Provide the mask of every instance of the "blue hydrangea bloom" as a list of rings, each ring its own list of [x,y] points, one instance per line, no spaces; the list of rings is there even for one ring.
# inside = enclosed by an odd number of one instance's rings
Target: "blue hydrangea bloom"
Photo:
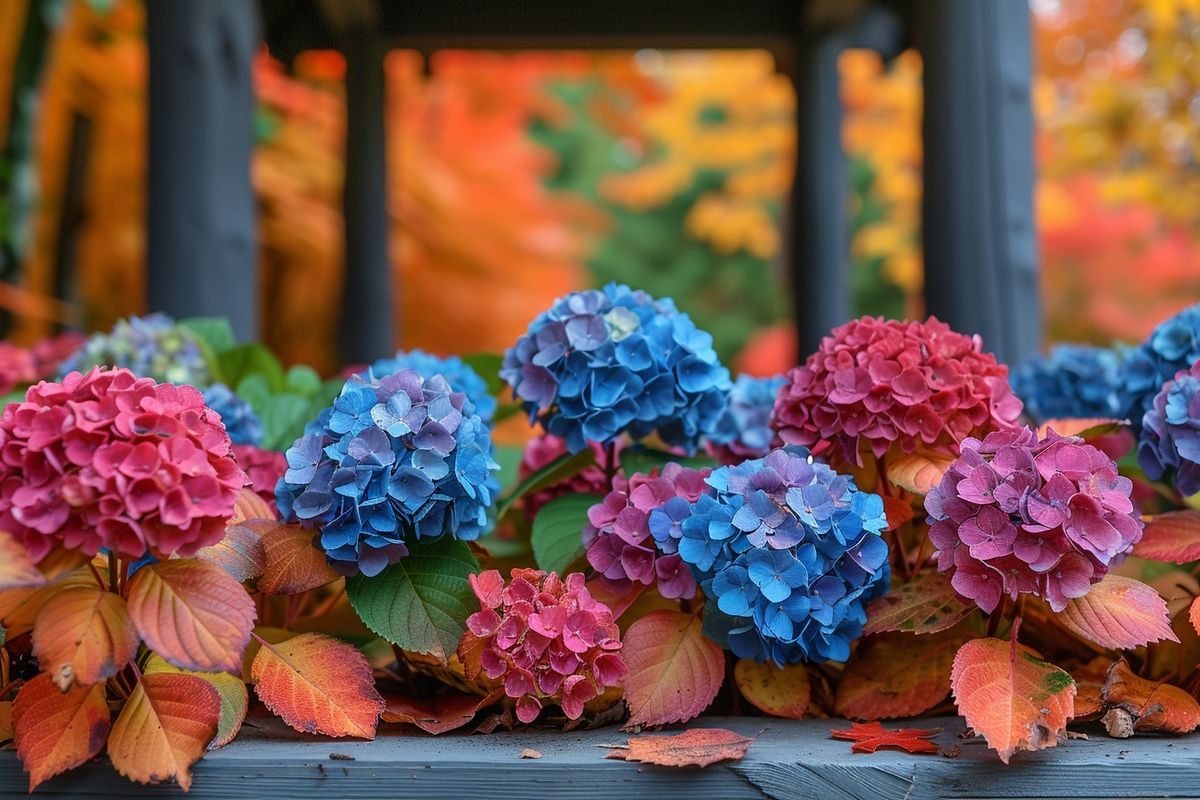
[[[1116,350],[1081,344],[1061,344],[1052,348],[1048,354],[1033,356],[1012,370],[1010,380],[1014,391],[1025,404],[1025,410],[1039,423],[1055,419],[1118,418],[1124,413],[1121,396],[1124,382],[1124,367],[1122,354]]]
[[[739,657],[769,660],[779,665],[804,661],[847,660],[851,641],[860,635],[866,620],[865,605],[889,590],[889,549],[881,535],[887,524],[881,496],[859,491],[851,478],[839,474],[798,447],[773,450],[763,458],[717,469],[706,479],[712,491],[689,506],[690,513],[679,522],[679,509],[665,506],[652,512],[650,528],[661,551],[676,552],[691,566],[702,588],[721,612],[735,621],[729,632],[729,648]]]
[[[1171,472],[1175,488],[1183,495],[1190,496],[1200,491],[1200,361],[1187,370],[1180,371],[1173,380],[1167,382],[1155,397],[1151,407],[1145,414],[1139,442],[1138,459],[1140,465],[1151,480],[1159,480]]]
[[[262,424],[250,404],[235,393],[224,384],[218,383],[207,387],[203,391],[205,405],[219,414],[233,444],[261,446],[263,433]]]
[[[731,383],[728,371],[720,364],[709,334],[701,330],[667,298],[657,300],[642,291],[611,283],[602,290],[587,290],[566,295],[533,321],[525,335],[505,355],[500,375],[509,383],[534,422],[538,420],[548,432],[565,440],[571,453],[583,451],[589,441],[605,443],[626,432],[637,439],[655,432],[668,444],[694,451],[702,438],[712,433],[723,412]]]
[[[441,375],[426,379],[414,370],[404,369],[386,376],[356,375],[347,381],[333,405],[323,410],[286,453],[288,468],[276,487],[276,499],[282,518],[320,529],[320,542],[333,567],[344,574],[375,575],[407,554],[406,542],[421,538],[435,538],[447,534],[463,540],[477,539],[489,525],[488,513],[499,490],[490,431],[464,393],[453,391]]]
[[[742,373],[733,384],[729,394],[727,406],[709,439],[716,454],[724,460],[732,463],[746,459],[762,457],[770,451],[774,436],[770,421],[777,393],[786,382],[786,377],[782,375],[766,378],[758,378]]]
[[[74,370],[84,372],[94,366],[112,366],[128,368],[140,377],[150,377],[159,382],[205,386],[211,382],[210,372],[198,340],[192,332],[176,323],[174,319],[162,313],[156,313],[141,317],[132,317],[118,321],[110,332],[95,334],[74,354],[60,365],[59,378]]]
[[[1173,317],[1161,323],[1141,345],[1130,353],[1126,365],[1123,388],[1121,395],[1123,414],[1131,420],[1135,433],[1140,433],[1144,414],[1149,411],[1154,399],[1165,383],[1172,379],[1179,371],[1187,369],[1200,358],[1200,303],[1185,309]]]
[[[492,424],[497,405],[496,399],[491,395],[485,381],[476,370],[457,356],[440,357],[417,348],[407,351],[399,350],[394,357],[378,360],[370,368],[375,375],[385,375],[404,369],[413,369],[427,379],[439,374],[443,376],[454,390],[463,392],[474,405],[476,412],[488,426]]]

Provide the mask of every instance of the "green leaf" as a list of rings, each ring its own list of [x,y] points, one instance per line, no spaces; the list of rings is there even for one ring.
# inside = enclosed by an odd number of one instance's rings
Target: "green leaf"
[[[542,570],[563,575],[568,567],[584,554],[583,530],[587,520],[588,509],[603,500],[603,496],[594,494],[567,494],[554,499],[540,509],[532,524],[531,542],[536,564]]]
[[[501,468],[497,476],[500,486],[505,487],[514,484],[519,475],[519,467],[523,457],[524,448],[518,446],[497,444],[494,449],[494,457]]]
[[[289,392],[310,398],[318,394],[323,384],[318,373],[307,365],[295,365],[288,369],[285,378],[285,386]]]
[[[619,457],[622,473],[627,477],[637,473],[649,474],[654,469],[660,470],[668,463],[674,462],[691,469],[699,469],[715,467],[716,463],[713,459],[703,456],[683,456],[664,451],[646,447],[642,445],[635,445],[621,450]]]
[[[578,453],[562,455],[525,479],[497,504],[497,520],[503,518],[513,504],[524,495],[577,474],[587,467],[595,463],[595,456],[590,447]]]
[[[229,386],[238,386],[249,375],[261,375],[266,379],[268,387],[275,393],[285,389],[285,378],[282,366],[277,358],[261,343],[254,342],[234,347],[218,354],[217,359],[220,373]]]
[[[482,352],[463,356],[462,360],[476,371],[485,381],[488,392],[494,396],[498,396],[504,389],[506,385],[499,375],[503,359],[500,354]]]
[[[307,398],[294,394],[278,394],[270,397],[265,401],[261,411],[257,411],[263,426],[263,445],[265,449],[285,451],[303,432],[304,427],[311,419],[311,403]]]
[[[257,415],[261,416],[265,411],[266,405],[274,394],[268,384],[266,377],[260,374],[253,374],[246,377],[234,386],[234,390],[237,395],[250,404]]]
[[[445,662],[456,650],[468,616],[480,608],[468,581],[468,576],[479,571],[478,564],[467,544],[446,535],[435,541],[417,540],[409,543],[409,554],[374,577],[357,575],[347,579],[347,594],[352,605],[368,628],[404,650],[433,655]]]
[[[193,333],[196,337],[207,345],[214,356],[234,347],[236,343],[236,339],[229,321],[223,317],[192,317],[180,321],[179,325]]]

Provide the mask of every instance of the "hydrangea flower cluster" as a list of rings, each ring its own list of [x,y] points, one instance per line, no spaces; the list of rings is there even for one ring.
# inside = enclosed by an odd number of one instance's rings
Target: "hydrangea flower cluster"
[[[548,432],[565,440],[571,453],[583,451],[589,441],[607,443],[625,431],[637,439],[655,432],[668,444],[693,451],[703,437],[711,433],[724,410],[725,397],[731,385],[728,371],[720,364],[710,335],[698,328],[669,298],[656,300],[644,292],[611,283],[602,290],[581,291],[564,296],[532,322],[527,332],[505,355],[500,375],[509,383],[531,417]]]
[[[627,485],[609,492],[604,499],[589,510],[583,536],[588,561],[597,572],[618,591],[629,588],[635,582],[649,587],[657,582],[659,591],[666,599],[693,598],[696,588],[694,577],[676,549],[679,522],[689,514],[690,505],[708,490],[705,480],[710,470],[691,470],[673,462],[665,465],[660,474],[635,474],[629,478]],[[656,543],[661,539],[664,551],[656,552]]]
[[[61,365],[78,351],[87,341],[86,337],[79,333],[67,331],[54,336],[41,339],[31,348],[36,364],[37,379],[51,380],[60,374]]]
[[[730,392],[726,410],[719,420],[716,428],[709,438],[709,449],[713,456],[725,464],[735,464],[748,458],[761,458],[771,450],[775,434],[770,425],[771,418],[777,394],[787,380],[782,374],[768,378],[758,378],[745,374],[740,374],[734,383]]]
[[[233,453],[238,463],[248,476],[252,490],[265,501],[272,510],[276,509],[275,490],[278,483],[288,469],[288,465],[283,453],[265,450],[253,445],[233,443]]]
[[[236,394],[225,384],[217,383],[209,386],[203,390],[205,404],[220,415],[232,442],[236,445],[246,445],[261,446],[263,431],[261,422],[249,403]]]
[[[148,377],[160,382],[204,386],[212,382],[208,366],[197,338],[191,331],[179,325],[170,317],[160,312],[141,317],[132,317],[117,322],[111,332],[94,335],[60,367],[60,374],[87,369],[93,366],[112,366],[128,368],[140,377]]]
[[[863,445],[879,459],[896,443],[907,453],[921,446],[955,452],[961,440],[1014,426],[1023,407],[1009,386],[1007,368],[983,350],[980,338],[961,335],[936,319],[904,322],[865,317],[835,328],[803,366],[793,369],[777,398],[772,423],[785,443],[815,446],[827,441],[841,448],[841,454],[848,463],[860,463]]]
[[[1151,408],[1145,413],[1138,451],[1139,464],[1151,480],[1159,480],[1171,470],[1176,489],[1185,497],[1200,492],[1200,361],[1181,371],[1174,378],[1166,383],[1155,397]]]
[[[558,497],[567,494],[603,494],[609,490],[609,484],[602,465],[606,456],[603,446],[597,443],[591,443],[596,461],[573,475],[522,497],[521,502],[527,517],[532,519],[545,504]],[[526,443],[518,470],[520,479],[525,479],[567,453],[566,442],[560,438],[543,432]],[[614,477],[614,488],[623,488],[626,484],[625,478],[618,472]],[[614,449],[615,465],[619,467],[620,441]]]
[[[850,642],[860,635],[866,620],[865,605],[889,589],[888,548],[881,535],[887,524],[881,497],[858,490],[853,481],[798,448],[776,449],[763,458],[717,469],[706,479],[711,490],[696,500],[674,525],[656,529],[655,540],[664,552],[677,552],[695,571],[704,590],[721,612],[736,619],[729,637],[730,649],[739,657],[770,660],[779,665],[804,661],[847,660]]]
[[[990,433],[983,441],[972,438],[963,441],[960,454],[925,500],[939,569],[951,574],[951,582],[958,593],[974,601],[984,612],[991,613],[1005,594],[1015,599],[1021,591],[1043,597],[1055,611],[1063,611],[1070,599],[1081,597],[1114,566],[1119,564],[1141,537],[1143,527],[1130,498],[1133,482],[1118,474],[1116,464],[1107,455],[1078,437],[1063,437],[1051,430],[1041,440],[1033,429],[1027,428]]]
[[[0,341],[0,394],[8,394],[18,387],[31,383],[37,379],[37,367],[33,353],[29,349],[15,345],[6,341]]]
[[[94,556],[102,547],[132,559],[143,556],[150,549],[160,556],[188,555],[221,539],[239,492],[248,479],[231,454],[231,443],[218,417],[205,407],[201,393],[193,387],[159,384],[149,378],[139,378],[127,369],[92,369],[88,374],[70,373],[59,383],[43,382],[29,388],[24,401],[7,405],[0,420],[0,528],[17,535],[37,559],[59,544]]]
[[[1045,355],[1035,355],[1012,370],[1011,381],[1012,389],[1024,403],[1025,411],[1038,422],[1060,419],[1118,418],[1124,413],[1120,395],[1123,389],[1124,372],[1121,354],[1111,349],[1079,344],[1062,344],[1054,347]]]
[[[620,633],[609,608],[591,597],[581,573],[572,573],[561,579],[554,573],[546,574],[534,569],[512,569],[507,586],[498,570],[489,570],[468,578],[482,608],[467,619],[468,630],[460,645],[460,654],[482,648],[478,658],[479,669],[490,679],[502,681],[506,696],[516,699],[516,716],[525,724],[535,720],[547,702],[557,703],[569,719],[579,719],[586,703],[620,682],[627,669],[620,653]],[[463,657],[464,664],[471,664],[475,659]]]
[[[29,349],[6,341],[0,343],[0,394],[7,394],[17,388],[28,385],[40,380],[49,380],[58,375],[60,364],[82,346],[85,337],[71,332],[65,332],[56,336],[42,339]]]
[[[408,351],[400,350],[393,357],[376,361],[370,368],[375,375],[386,375],[405,369],[416,370],[425,380],[437,375],[443,376],[455,390],[463,392],[474,406],[476,412],[487,425],[492,424],[497,405],[496,399],[491,395],[485,381],[476,370],[456,355],[441,357],[416,348]]]
[[[488,512],[499,489],[490,432],[464,394],[454,391],[441,375],[424,380],[416,371],[407,369],[382,377],[356,376],[347,381],[334,403],[310,423],[286,454],[288,468],[276,489],[277,504],[282,516],[320,529],[320,542],[334,568],[346,574],[375,575],[408,553],[405,542],[413,538],[433,538],[448,534],[467,541],[477,538],[488,525]]]
[[[1122,395],[1122,416],[1129,418],[1135,434],[1140,434],[1144,415],[1151,407],[1155,397],[1166,383],[1182,370],[1186,370],[1200,358],[1200,303],[1185,309],[1175,316],[1161,323],[1141,345],[1130,353],[1126,364]]]

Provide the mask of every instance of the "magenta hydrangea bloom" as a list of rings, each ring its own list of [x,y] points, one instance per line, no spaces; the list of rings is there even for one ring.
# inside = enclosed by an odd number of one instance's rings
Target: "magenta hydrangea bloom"
[[[603,494],[610,488],[602,465],[606,456],[603,445],[592,441],[591,445],[596,462],[570,476],[524,496],[520,501],[528,518],[533,519],[541,508],[550,501],[565,494]],[[548,465],[568,452],[566,442],[553,434],[543,433],[532,438],[525,445],[518,471],[522,480]],[[627,483],[619,472],[613,477],[614,488],[623,488]],[[615,466],[619,466],[621,443],[619,439],[614,445],[616,460]]]
[[[792,370],[776,400],[771,424],[785,443],[810,446],[816,454],[833,444],[848,463],[861,463],[862,450],[867,448],[879,459],[896,444],[906,453],[923,446],[956,453],[959,441],[1014,427],[1022,410],[1022,402],[1014,395],[1008,381],[1008,369],[983,349],[979,336],[967,337],[932,317],[924,322],[865,317],[835,328],[805,364]]]
[[[5,341],[0,341],[0,394],[7,394],[22,385],[28,384],[37,379],[37,365],[34,353],[30,350]]]
[[[251,488],[273,510],[277,510],[275,499],[275,490],[279,480],[289,468],[284,454],[276,451],[266,450],[250,444],[233,444],[233,452],[238,463],[248,476]]]
[[[157,556],[188,555],[221,539],[239,493],[248,478],[232,456],[231,443],[219,416],[204,405],[202,393],[193,387],[159,383],[126,370],[94,368],[86,374],[71,372],[59,382],[41,382],[28,390],[24,401],[8,404],[0,418],[0,528],[14,533],[37,559],[59,544],[94,556],[102,547],[134,559],[151,551]]]
[[[481,672],[489,679],[501,682],[506,695],[515,700],[517,718],[526,724],[537,718],[546,703],[558,704],[569,719],[579,719],[586,703],[620,682],[627,669],[620,652],[620,633],[609,607],[591,597],[581,573],[571,573],[561,580],[556,573],[513,568],[507,586],[498,570],[489,570],[468,578],[482,609],[467,619],[468,630],[460,644],[460,656],[471,680]]]
[[[657,583],[659,591],[666,599],[690,599],[695,595],[696,583],[690,569],[677,552],[663,552],[656,548],[656,527],[678,527],[679,522],[688,516],[690,505],[709,489],[705,481],[711,471],[687,469],[673,462],[665,465],[660,473],[648,475],[638,473],[629,478],[627,486],[610,491],[602,502],[590,507],[583,535],[588,562],[615,591],[626,592],[634,583],[649,586]],[[680,538],[663,529],[657,532],[665,540]],[[652,516],[652,512],[661,509],[664,513]]]
[[[1142,523],[1131,500],[1132,481],[1118,474],[1117,466],[1109,456],[1076,436],[1061,436],[1051,430],[1041,439],[1032,428],[993,432],[981,441],[970,437],[961,443],[961,454],[925,500],[939,570],[950,573],[954,589],[990,614],[1005,594],[1015,599],[1020,592],[1042,596],[1056,612],[1064,609],[1070,599],[1081,597],[1114,566],[1119,565],[1142,535]]]

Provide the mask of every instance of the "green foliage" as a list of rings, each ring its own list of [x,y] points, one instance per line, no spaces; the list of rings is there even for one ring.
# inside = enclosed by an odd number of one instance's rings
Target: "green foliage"
[[[500,500],[497,507],[497,519],[503,518],[516,501],[527,494],[575,475],[595,462],[594,452],[590,448],[575,454],[564,454],[528,477],[519,484],[507,495]]]
[[[669,452],[646,447],[640,444],[627,447],[620,452],[620,459],[622,471],[627,477],[637,473],[647,474],[656,469],[660,470],[668,463],[674,462],[691,469],[713,468],[717,465],[714,460],[704,455],[690,456],[682,456]]]
[[[535,561],[539,568],[547,572],[553,571],[563,575],[584,553],[582,533],[587,520],[588,509],[603,500],[603,496],[590,494],[567,494],[554,499],[541,508],[533,522],[531,540]]]

